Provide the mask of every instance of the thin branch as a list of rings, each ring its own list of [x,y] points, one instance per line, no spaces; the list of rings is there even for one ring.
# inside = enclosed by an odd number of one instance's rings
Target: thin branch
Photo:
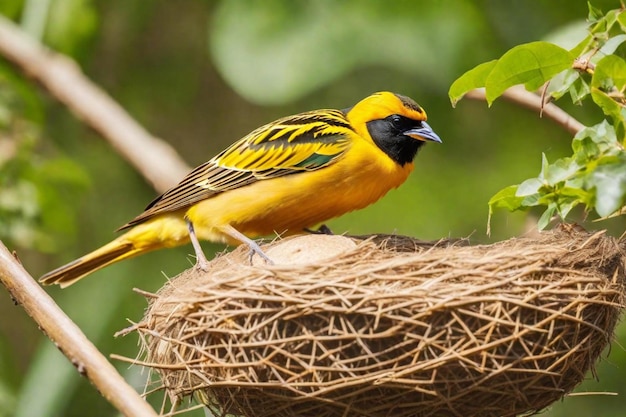
[[[574,135],[584,128],[585,126],[566,112],[551,102],[544,103],[540,96],[528,91],[523,86],[515,86],[502,93],[505,99],[534,111],[538,112],[555,122],[573,135]],[[484,89],[476,89],[469,92],[465,95],[466,98],[486,101]]]
[[[0,15],[0,54],[15,64],[24,72],[38,81],[57,99],[68,107],[77,117],[104,137],[118,153],[136,168],[157,191],[162,192],[166,190],[182,178],[190,169],[171,146],[162,140],[152,136],[129,115],[126,111],[101,89],[84,76],[77,64],[66,56],[53,52],[30,37],[11,21]]]
[[[76,325],[56,304],[52,299],[33,279],[22,267],[16,259],[0,241],[0,281],[7,289],[16,303],[22,306],[29,316],[33,318],[42,330],[77,369],[80,374],[88,378],[104,397],[123,414],[130,417],[157,417],[156,413],[124,379],[108,361],[87,338]]]

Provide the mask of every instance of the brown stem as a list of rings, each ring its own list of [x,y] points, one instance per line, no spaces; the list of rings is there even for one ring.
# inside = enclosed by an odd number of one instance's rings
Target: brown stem
[[[77,369],[80,374],[88,378],[104,397],[125,416],[140,417],[157,417],[156,413],[124,379],[108,361],[86,337],[76,325],[58,306],[53,300],[33,279],[22,267],[16,259],[0,241],[0,281],[7,289],[16,303],[22,306],[27,313]]]
[[[543,115],[552,120],[569,132],[574,135],[584,128],[585,126],[566,112],[553,103],[545,103],[540,96],[528,91],[522,86],[515,86],[510,88],[503,93],[503,97],[508,100],[531,110],[539,112]],[[476,89],[467,93],[464,97],[479,100],[486,100],[484,89]]]
[[[189,168],[172,147],[164,141],[152,136],[141,126],[118,104],[101,89],[84,76],[77,64],[70,58],[52,51],[31,38],[12,22],[0,14],[0,54],[12,62],[24,72],[38,81],[57,99],[68,107],[76,117],[100,133],[111,145],[121,155],[138,170],[157,191],[163,192],[177,182],[188,172]]]

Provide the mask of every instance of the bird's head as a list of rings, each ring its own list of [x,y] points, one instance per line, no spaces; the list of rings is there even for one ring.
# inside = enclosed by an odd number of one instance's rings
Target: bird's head
[[[362,100],[352,107],[344,111],[351,125],[361,137],[370,140],[398,164],[403,165],[412,162],[419,148],[427,141],[442,143],[439,137],[426,122],[427,116],[423,108],[410,98],[405,96],[389,92],[377,92]]]

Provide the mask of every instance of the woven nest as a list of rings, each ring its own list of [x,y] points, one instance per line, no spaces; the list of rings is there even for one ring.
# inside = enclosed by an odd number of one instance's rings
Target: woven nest
[[[518,238],[492,245],[468,246],[461,242],[420,243],[407,238],[373,238],[361,240],[335,236],[304,236],[263,247],[276,264],[251,266],[244,247],[214,260],[208,272],[190,269],[169,282],[153,299],[143,321],[135,327],[145,344],[146,362],[157,371],[167,392],[178,399],[195,393],[214,415],[273,416],[397,416],[511,416],[539,411],[572,390],[585,376],[610,342],[625,301],[624,252],[618,241],[601,233],[590,234],[565,225],[557,231],[544,233],[537,238]]]

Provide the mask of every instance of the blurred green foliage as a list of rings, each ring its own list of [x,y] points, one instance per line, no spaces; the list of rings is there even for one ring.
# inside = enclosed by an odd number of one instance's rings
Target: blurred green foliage
[[[380,66],[426,80],[442,88],[454,74],[453,70],[462,59],[464,51],[471,47],[482,49],[482,45],[474,41],[485,33],[485,22],[479,18],[480,10],[473,3],[448,0],[433,2],[427,7],[416,7],[412,0],[403,0],[390,3],[368,2],[365,8],[361,0],[350,0],[339,2],[294,0],[272,0],[264,2],[221,1],[213,14],[213,27],[209,35],[209,46],[216,66],[227,82],[245,98],[259,104],[283,104],[309,93],[360,67]],[[449,64],[441,67],[441,61]],[[437,67],[438,71],[428,70]]]
[[[191,165],[198,165],[257,126],[285,115],[317,108],[345,108],[374,91],[391,90],[413,97],[428,110],[430,124],[445,143],[426,147],[418,156],[416,170],[408,182],[373,206],[327,223],[334,231],[356,233],[395,232],[427,239],[470,235],[473,242],[504,239],[535,227],[540,212],[506,214],[498,211],[492,219],[492,238],[485,237],[489,200],[499,189],[536,175],[542,152],[551,161],[571,154],[570,136],[549,121],[509,103],[497,102],[490,108],[465,100],[452,110],[446,93],[454,79],[479,63],[494,59],[517,45],[584,31],[587,4],[568,0],[541,2],[483,0],[407,1],[294,1],[192,0],[147,2],[120,0],[2,0],[0,11],[46,44],[73,57],[93,81],[102,86],[151,132],[173,144]],[[112,239],[112,231],[140,212],[156,192],[103,141],[0,57],[0,144],[9,142],[12,153],[0,152],[0,197],[21,193],[7,215],[0,206],[0,231],[35,277]],[[0,416],[114,416],[116,412],[75,370],[7,295],[0,294]],[[135,357],[138,349],[135,337],[114,339],[112,333],[139,319],[147,302],[130,290],[135,287],[155,292],[166,279],[190,265],[187,247],[151,254],[112,266],[64,291],[50,287],[50,293],[103,352]],[[600,383],[590,380],[579,390],[618,392],[618,396],[583,396],[568,398],[544,414],[550,416],[622,416],[625,404],[626,332],[621,325],[610,359],[599,363]],[[598,125],[605,117],[601,110],[564,103],[565,109],[588,126]],[[115,362],[121,373],[141,391],[147,376],[138,368]],[[600,224],[586,223],[586,228],[605,228],[619,236],[626,225],[620,216]],[[620,7],[615,0],[597,0],[593,5],[604,11]],[[208,256],[225,249],[220,245],[203,244]],[[12,229],[25,221],[28,240]],[[568,217],[583,221],[585,213],[574,208]],[[592,146],[583,138],[581,146]],[[55,256],[41,252],[56,250]]]
[[[33,93],[32,88],[13,76],[8,68],[0,65],[0,236],[6,243],[28,248],[35,248],[41,251],[57,251],[59,246],[56,241],[60,235],[74,235],[76,226],[74,218],[75,212],[72,202],[74,197],[87,189],[89,180],[84,171],[69,158],[61,156],[50,156],[43,158],[39,156],[38,148],[41,143],[42,107]]]

